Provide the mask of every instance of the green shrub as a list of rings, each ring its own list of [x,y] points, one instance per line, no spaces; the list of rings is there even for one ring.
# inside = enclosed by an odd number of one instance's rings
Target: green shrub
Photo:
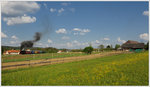
[[[86,46],[83,50],[83,52],[88,53],[86,54],[91,54],[93,50],[93,47],[91,46],[87,47]]]

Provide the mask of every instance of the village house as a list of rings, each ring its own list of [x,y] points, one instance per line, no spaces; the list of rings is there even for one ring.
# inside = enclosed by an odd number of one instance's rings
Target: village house
[[[60,50],[56,53],[62,53],[62,51]]]
[[[20,54],[20,50],[8,50],[3,53],[5,54]]]
[[[140,49],[144,49],[144,43],[140,43],[136,41],[129,40],[123,44],[122,45],[121,47],[122,49],[127,51],[132,50]]]

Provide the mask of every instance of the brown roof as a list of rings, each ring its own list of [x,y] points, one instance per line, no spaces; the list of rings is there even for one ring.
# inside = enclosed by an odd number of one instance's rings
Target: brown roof
[[[129,40],[121,46],[123,49],[143,49],[144,47],[144,43],[140,43],[136,41],[134,41]]]
[[[140,42],[129,40],[125,43],[123,44],[138,44]]]

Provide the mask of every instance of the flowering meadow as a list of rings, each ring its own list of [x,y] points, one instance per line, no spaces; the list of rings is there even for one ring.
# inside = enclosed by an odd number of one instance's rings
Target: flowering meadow
[[[2,85],[13,86],[19,85],[24,86],[53,86],[51,85],[63,86],[67,85],[68,86],[79,86],[77,85],[86,86],[93,86],[91,85],[98,86],[109,86],[113,85],[114,86],[118,85],[125,86],[131,85],[136,86],[147,86],[149,81],[149,66],[149,59],[148,55],[149,55],[147,51],[139,53],[121,54],[98,58],[89,60],[85,60],[76,62],[67,63],[50,65],[47,66],[33,67],[23,69],[9,70],[3,70],[2,73]]]

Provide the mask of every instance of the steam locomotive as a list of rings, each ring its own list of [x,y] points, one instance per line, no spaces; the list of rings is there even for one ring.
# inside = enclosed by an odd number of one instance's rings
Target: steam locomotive
[[[21,53],[19,54],[37,54],[46,53],[43,51],[27,51],[23,50],[19,52]]]

